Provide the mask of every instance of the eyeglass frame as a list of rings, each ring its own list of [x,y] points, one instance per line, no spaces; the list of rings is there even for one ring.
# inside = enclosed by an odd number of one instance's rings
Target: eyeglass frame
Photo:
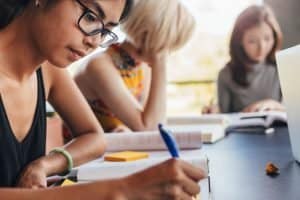
[[[108,35],[111,36],[112,40],[110,42],[110,39],[107,43],[101,44],[99,46],[104,48],[109,46],[117,42],[119,38],[118,37],[115,33],[106,28],[105,27],[103,20],[92,10],[83,4],[80,0],[76,0],[77,3],[84,8],[84,10],[77,22],[77,25],[80,30],[87,36],[94,36],[98,34],[100,34],[103,38]],[[102,27],[101,29],[96,29],[90,32],[86,32],[81,26],[80,23],[83,18],[90,13],[91,13],[96,16],[99,22],[101,23]]]

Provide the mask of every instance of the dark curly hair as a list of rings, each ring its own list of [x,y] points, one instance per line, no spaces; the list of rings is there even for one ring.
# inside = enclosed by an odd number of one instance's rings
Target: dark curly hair
[[[30,0],[0,0],[0,30],[7,26],[13,19],[21,13],[23,12],[23,11],[26,7],[29,4]],[[120,20],[121,22],[125,20],[129,14],[132,7],[133,1],[134,0],[126,0],[125,8],[124,9]],[[48,4],[49,3],[54,0],[48,0]]]
[[[29,2],[31,0],[0,0],[0,29],[1,29],[8,25],[15,17],[16,16],[20,14]]]

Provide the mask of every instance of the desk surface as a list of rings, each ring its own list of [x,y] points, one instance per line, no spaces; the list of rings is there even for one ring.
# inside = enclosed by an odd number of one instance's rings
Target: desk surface
[[[214,200],[300,200],[300,166],[293,160],[287,128],[277,128],[275,133],[270,135],[260,134],[231,133],[223,140],[211,145],[204,145],[203,150],[210,157],[211,183]],[[275,163],[280,169],[280,175],[272,178],[266,175],[264,169],[268,161]]]

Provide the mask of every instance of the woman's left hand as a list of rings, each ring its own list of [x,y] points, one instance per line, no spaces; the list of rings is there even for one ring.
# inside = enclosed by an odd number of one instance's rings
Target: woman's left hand
[[[216,104],[210,104],[208,105],[207,105],[203,107],[201,112],[203,113],[201,114],[211,114],[220,113],[220,110],[218,105]]]
[[[162,50],[164,51],[156,52],[145,52],[141,55],[141,59],[145,62],[148,63],[149,67],[153,68],[154,67],[160,66],[165,64],[169,53],[167,50]]]
[[[279,102],[272,99],[265,99],[267,100],[262,100],[254,103],[248,106],[241,111],[244,112],[251,112],[268,111],[274,110],[277,111],[283,111],[285,110],[283,105]]]
[[[47,182],[46,177],[47,179],[47,174],[43,166],[42,162],[41,162],[38,160],[36,160],[29,164],[22,173],[19,179],[17,186],[19,187],[35,189],[40,188],[46,188],[47,186]]]

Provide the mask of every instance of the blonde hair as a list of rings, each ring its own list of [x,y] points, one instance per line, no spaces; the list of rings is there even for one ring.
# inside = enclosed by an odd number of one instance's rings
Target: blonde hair
[[[142,48],[146,52],[157,52],[164,50],[173,51],[183,46],[191,36],[195,27],[195,19],[183,4],[178,0],[136,0],[129,18],[121,26],[122,29],[126,34],[129,41],[138,47]]]

